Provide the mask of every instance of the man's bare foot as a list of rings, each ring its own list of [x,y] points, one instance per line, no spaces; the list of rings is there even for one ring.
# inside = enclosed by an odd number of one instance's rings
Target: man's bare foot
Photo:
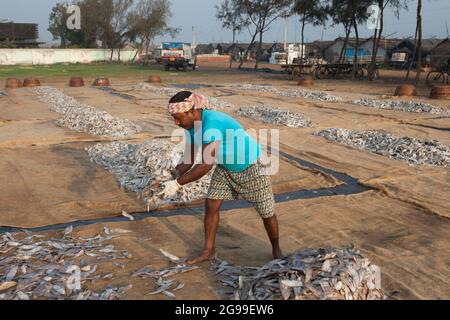
[[[273,258],[276,260],[284,258],[284,256],[280,248],[276,248],[278,249],[273,249]]]
[[[215,251],[213,250],[204,250],[199,256],[195,256],[187,259],[186,263],[189,265],[193,265],[201,263],[207,261],[213,260],[215,257]]]

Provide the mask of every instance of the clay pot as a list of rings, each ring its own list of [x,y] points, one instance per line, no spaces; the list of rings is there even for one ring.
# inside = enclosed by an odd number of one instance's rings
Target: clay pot
[[[96,79],[95,80],[93,84],[93,86],[105,87],[110,86],[110,82],[108,78],[101,77]]]
[[[8,78],[6,81],[5,89],[14,89],[23,87],[23,84],[21,80],[14,78]]]
[[[25,87],[33,87],[40,86],[41,84],[39,80],[33,77],[29,77],[24,80],[23,85]]]
[[[314,86],[315,82],[313,77],[307,76],[300,78],[299,82],[298,80],[298,85],[307,87]]]
[[[450,100],[450,85],[442,85],[440,86],[434,86],[431,91],[430,96],[430,98],[435,99],[443,99]]]
[[[161,76],[155,76],[151,75],[153,76],[149,76],[148,81],[148,83],[161,83],[162,81],[160,77]]]
[[[72,87],[82,87],[84,86],[84,82],[83,78],[79,77],[73,77],[70,79],[69,86]]]
[[[395,96],[400,96],[408,97],[415,96],[417,95],[417,91],[415,86],[413,85],[401,85],[396,88],[394,95]]]

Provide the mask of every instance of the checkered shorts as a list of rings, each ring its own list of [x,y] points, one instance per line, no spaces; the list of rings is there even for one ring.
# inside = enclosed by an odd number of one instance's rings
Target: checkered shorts
[[[274,208],[275,202],[270,179],[262,165],[258,162],[242,172],[230,172],[221,166],[217,166],[213,174],[207,198],[213,200],[237,200],[241,198],[254,205],[255,209],[263,219],[271,218],[275,215]]]

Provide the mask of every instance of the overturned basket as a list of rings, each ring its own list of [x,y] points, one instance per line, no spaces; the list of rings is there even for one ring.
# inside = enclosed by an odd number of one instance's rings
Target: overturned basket
[[[162,81],[160,76],[156,76],[152,75],[153,76],[149,76],[148,81],[148,83],[161,83]]]
[[[110,82],[108,78],[102,77],[95,79],[94,84],[93,82],[93,86],[104,87],[110,86]]]
[[[14,89],[23,87],[23,84],[21,80],[14,78],[8,78],[6,81],[5,88],[8,89]]]
[[[413,85],[401,85],[397,87],[394,94],[395,96],[406,97],[416,96],[417,94],[417,90],[415,86]]]
[[[72,87],[83,87],[84,85],[84,81],[82,77],[73,77],[70,79],[69,86]]]
[[[309,76],[306,76],[299,79],[298,84],[299,86],[303,86],[307,87],[314,86],[315,82],[313,77]]]
[[[435,99],[443,99],[450,100],[450,86],[448,85],[444,85],[440,86],[437,86],[433,87],[430,94],[430,98]]]
[[[37,79],[33,77],[29,77],[24,80],[23,85],[25,87],[36,87],[41,85],[40,81]]]

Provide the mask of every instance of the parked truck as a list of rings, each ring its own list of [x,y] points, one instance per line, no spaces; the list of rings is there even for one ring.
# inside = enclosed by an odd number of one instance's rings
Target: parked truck
[[[186,71],[188,67],[189,68],[196,69],[196,60],[195,49],[189,43],[173,42],[165,42],[161,44],[159,49],[160,53],[159,54],[160,58],[159,59],[160,63],[164,66],[166,71],[168,71],[172,68],[178,70]]]

